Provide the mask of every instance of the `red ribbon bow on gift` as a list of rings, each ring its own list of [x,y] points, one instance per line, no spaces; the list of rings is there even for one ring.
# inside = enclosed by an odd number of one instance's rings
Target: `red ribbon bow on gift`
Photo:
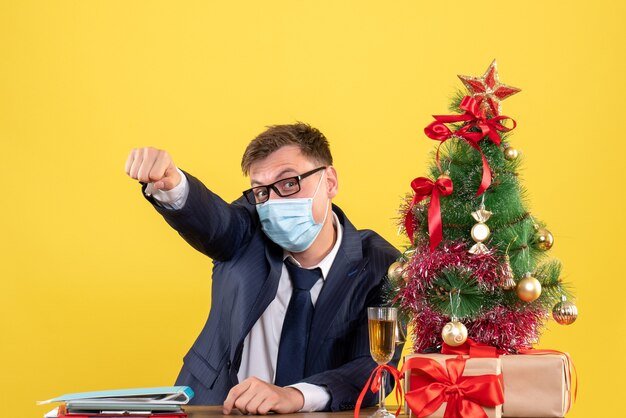
[[[361,392],[356,403],[354,413],[354,418],[359,418],[360,409],[364,398],[368,390],[372,390],[372,393],[376,393],[381,389],[382,373],[386,370],[394,378],[395,386],[395,395],[398,408],[395,414],[396,418],[399,415],[402,404],[402,389],[399,383],[403,376],[401,371],[389,365],[382,364],[376,367],[371,373],[369,378]]]
[[[469,337],[464,344],[454,347],[443,342],[441,352],[442,354],[455,355],[469,355],[470,358],[495,358],[502,354],[506,354],[504,351],[493,346],[488,345],[476,342]]]
[[[462,376],[466,361],[462,356],[447,360],[445,369],[436,361],[430,358],[411,358],[406,361],[402,371],[411,370],[410,391],[404,395],[411,410],[417,418],[426,417],[434,413],[443,403],[447,401],[444,418],[488,418],[482,407],[493,407],[503,404],[504,400],[503,384],[500,375]]]
[[[489,345],[476,342],[468,337],[465,343],[459,346],[453,347],[444,342],[440,353],[450,355],[469,355],[470,358],[495,358],[501,355],[507,354],[505,351]],[[578,385],[578,381],[577,372],[573,361],[568,353],[562,352],[557,350],[545,349],[522,348],[518,350],[518,354],[531,355],[535,355],[556,354],[563,355],[567,358],[566,379],[568,382],[573,380],[573,390],[568,392],[568,398],[570,407],[577,397]]]
[[[488,119],[483,111],[480,111],[479,103],[473,98],[469,96],[465,96],[462,100],[459,108],[466,112],[461,115],[433,115],[435,121],[428,125],[424,130],[426,135],[430,138],[441,142],[437,150],[436,162],[440,169],[439,156],[439,149],[444,142],[453,137],[461,138],[480,153],[483,167],[481,183],[475,196],[479,196],[491,185],[491,172],[487,161],[478,144],[480,140],[487,136],[497,145],[500,146],[501,140],[498,132],[508,132],[516,127],[516,123],[513,119],[503,115]],[[450,130],[445,123],[467,122],[464,126],[455,131]],[[513,123],[513,127],[509,128],[500,123],[505,120],[511,120]],[[481,132],[469,131],[473,128],[478,128]]]
[[[405,228],[412,243],[415,228],[412,210],[415,204],[428,197],[431,197],[428,212],[428,221],[430,241],[430,247],[431,253],[438,245],[442,239],[442,223],[439,197],[450,195],[453,191],[453,185],[451,179],[447,176],[441,176],[434,182],[428,178],[420,177],[416,178],[411,182],[411,186],[415,193],[405,217]]]

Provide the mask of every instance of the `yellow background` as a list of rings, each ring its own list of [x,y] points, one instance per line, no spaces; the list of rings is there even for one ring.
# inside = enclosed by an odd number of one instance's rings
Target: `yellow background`
[[[622,1],[263,1],[0,1],[0,389],[2,416],[39,416],[49,409],[34,403],[66,392],[173,384],[184,354],[204,323],[210,302],[210,260],[195,252],[173,232],[141,197],[138,186],[122,170],[131,147],[150,145],[169,150],[179,166],[194,174],[229,201],[248,185],[238,167],[245,144],[268,124],[306,121],[320,128],[330,140],[340,178],[340,194],[336,200],[357,227],[374,229],[400,247],[394,217],[412,178],[426,174],[428,155],[434,144],[422,133],[432,114],[446,113],[449,98],[461,85],[456,74],[481,75],[495,56],[502,81],[524,90],[503,102],[503,110],[519,122],[512,141],[525,155],[523,178],[534,215],[547,222],[557,241],[551,255],[564,261],[564,275],[576,288],[580,319],[568,328],[549,322],[540,346],[570,351],[578,367],[581,391],[570,417],[615,416],[621,403],[626,347],[623,265],[625,200],[623,191],[624,131],[626,9]]]

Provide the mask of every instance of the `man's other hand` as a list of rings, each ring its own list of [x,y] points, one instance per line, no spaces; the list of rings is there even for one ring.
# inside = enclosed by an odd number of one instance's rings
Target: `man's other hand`
[[[231,389],[223,405],[223,414],[230,414],[235,407],[245,414],[260,414],[264,415],[269,412],[284,413],[293,413],[298,411],[304,406],[304,397],[300,391],[291,387],[279,387],[263,381],[255,377],[251,377],[246,379]]]
[[[181,176],[176,167],[171,157],[165,150],[161,150],[151,147],[132,149],[125,164],[125,171],[128,176],[141,182],[148,183],[153,183],[154,188],[160,190],[170,190],[179,184],[181,180]]]

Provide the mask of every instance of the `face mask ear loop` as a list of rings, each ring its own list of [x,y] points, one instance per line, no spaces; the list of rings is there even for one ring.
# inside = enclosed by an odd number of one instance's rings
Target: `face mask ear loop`
[[[319,181],[315,192],[312,198],[311,199],[311,216],[313,217],[313,221],[315,224],[315,220],[313,216],[312,210],[313,200],[315,197],[320,187],[323,178],[325,174],[325,170],[323,170],[321,178],[320,176],[320,181]],[[324,218],[321,223],[317,224],[322,226],[325,222],[327,218],[328,212],[328,208],[331,200],[327,200],[327,205],[325,213]]]
[[[323,224],[324,224],[327,218],[328,213],[328,209],[330,205],[330,200],[331,199],[327,200],[327,205],[324,218],[322,222],[320,223]]]
[[[322,176],[321,176],[315,191],[313,196],[312,199],[314,199],[319,189],[323,178],[325,174],[325,169],[322,173]]]

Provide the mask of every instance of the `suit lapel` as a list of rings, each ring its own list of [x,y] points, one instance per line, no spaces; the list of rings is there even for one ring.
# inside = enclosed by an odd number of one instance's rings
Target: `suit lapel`
[[[245,302],[240,306],[245,307],[249,306],[242,327],[232,327],[239,332],[231,334],[231,360],[238,361],[240,359],[234,358],[239,356],[241,345],[253,326],[276,296],[282,269],[282,249],[271,242],[265,246],[265,257],[269,265],[269,272],[265,280],[258,286],[249,285],[239,291],[245,291]]]
[[[359,233],[349,221],[340,209],[333,205],[333,210],[337,215],[344,228],[342,242],[316,303],[316,307],[311,327],[307,352],[307,369],[317,355],[324,339],[336,317],[340,303],[347,303],[346,295],[363,267],[365,261],[362,255],[362,246]]]

